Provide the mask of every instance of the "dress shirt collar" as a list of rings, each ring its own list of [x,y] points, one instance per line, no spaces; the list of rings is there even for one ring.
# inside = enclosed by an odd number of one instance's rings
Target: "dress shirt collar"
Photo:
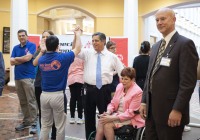
[[[166,42],[165,48],[167,46],[172,37],[176,32],[176,30],[173,30],[172,32],[167,35],[164,39]]]
[[[108,50],[104,47],[104,48],[100,53],[100,54],[105,55]],[[98,54],[98,52],[94,50],[94,53],[97,54]]]

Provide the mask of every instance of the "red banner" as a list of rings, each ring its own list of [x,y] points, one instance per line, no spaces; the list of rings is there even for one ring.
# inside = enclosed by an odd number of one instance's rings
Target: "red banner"
[[[116,49],[116,53],[119,58],[123,63],[125,66],[128,66],[128,38],[110,38],[110,40],[116,43],[117,48]]]
[[[33,35],[29,35],[31,36],[28,36],[28,40],[31,42],[35,43],[36,45],[36,50],[38,48],[40,40],[40,36]]]

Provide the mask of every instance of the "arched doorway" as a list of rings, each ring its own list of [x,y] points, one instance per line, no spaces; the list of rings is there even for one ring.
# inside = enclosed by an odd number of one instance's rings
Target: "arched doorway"
[[[52,8],[45,9],[42,11],[38,13],[38,33],[40,33],[44,30],[48,30],[46,29],[52,30],[56,33],[54,34],[72,34],[72,29],[73,29],[75,25],[80,25],[83,30],[83,34],[89,35],[93,33],[94,31],[94,26],[95,16],[87,11],[78,7],[66,5],[62,6],[50,7]],[[43,24],[43,29],[42,27]]]

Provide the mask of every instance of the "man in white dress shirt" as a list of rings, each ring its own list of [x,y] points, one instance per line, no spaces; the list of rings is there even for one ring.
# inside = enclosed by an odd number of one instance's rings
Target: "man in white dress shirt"
[[[84,100],[85,106],[84,104],[85,124],[86,138],[87,140],[91,132],[96,130],[96,107],[97,107],[100,114],[101,114],[106,111],[108,103],[110,103],[111,99],[111,95],[110,84],[112,83],[113,77],[113,70],[117,71],[118,75],[120,76],[121,71],[124,67],[122,63],[116,55],[110,52],[104,47],[106,43],[106,37],[104,33],[97,32],[92,35],[92,43],[94,50],[86,49],[82,49],[78,56],[80,58],[84,60],[84,78],[86,94]],[[97,71],[100,71],[101,75],[101,82],[100,86],[101,87],[97,86],[97,81],[96,75]],[[98,65],[97,62],[98,57],[99,57],[101,64],[100,68],[96,65]]]

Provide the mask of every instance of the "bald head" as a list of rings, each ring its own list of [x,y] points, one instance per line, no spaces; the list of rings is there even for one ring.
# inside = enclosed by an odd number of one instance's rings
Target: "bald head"
[[[156,13],[155,15],[157,27],[160,32],[160,34],[161,32],[164,38],[166,36],[170,33],[174,30],[175,30],[175,22],[176,20],[175,13],[172,9],[168,8],[161,8],[163,9],[159,9]]]
[[[168,13],[169,16],[174,17],[175,17],[175,13],[172,9],[168,8],[163,8],[159,9],[156,13],[156,14],[161,13]]]

